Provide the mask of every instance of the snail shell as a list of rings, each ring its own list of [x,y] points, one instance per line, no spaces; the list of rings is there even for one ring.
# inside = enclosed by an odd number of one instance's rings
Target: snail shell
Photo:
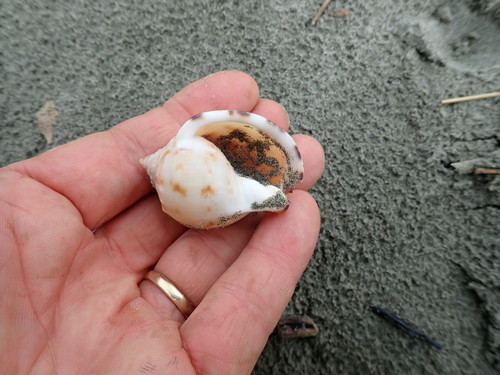
[[[257,114],[233,110],[220,110],[201,113],[188,120],[166,146],[140,161],[150,177],[152,185],[156,188],[164,212],[182,224],[194,228],[208,229],[223,227],[240,219],[250,212],[261,211],[281,211],[290,204],[284,192],[290,192],[303,177],[303,163],[297,147],[291,136],[271,121]]]

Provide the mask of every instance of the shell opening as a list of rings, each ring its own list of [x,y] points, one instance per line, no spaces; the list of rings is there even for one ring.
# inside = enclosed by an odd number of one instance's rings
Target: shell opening
[[[217,146],[223,153],[236,172],[240,175],[251,178],[265,185],[271,184],[285,190],[294,186],[300,181],[301,176],[296,176],[291,169],[289,157],[287,153],[279,142],[263,131],[248,124],[234,121],[228,121],[226,122],[216,122],[205,126],[197,131],[196,135],[203,137]]]

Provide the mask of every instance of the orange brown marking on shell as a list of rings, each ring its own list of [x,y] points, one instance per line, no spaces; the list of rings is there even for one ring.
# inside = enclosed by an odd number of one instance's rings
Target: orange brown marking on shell
[[[211,185],[207,185],[200,190],[200,195],[203,196],[211,196],[215,195],[215,191],[212,187]]]
[[[157,175],[155,179],[156,186],[157,185],[164,185],[165,183],[164,179],[160,176]]]
[[[173,191],[174,191],[180,194],[184,197],[187,196],[187,190],[184,188],[178,183],[171,183],[171,184]]]

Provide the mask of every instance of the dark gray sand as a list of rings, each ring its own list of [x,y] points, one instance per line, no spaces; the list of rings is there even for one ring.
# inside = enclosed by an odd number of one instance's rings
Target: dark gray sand
[[[316,252],[286,312],[311,316],[321,328],[316,338],[287,340],[272,336],[255,370],[255,374],[496,374],[500,369],[500,177],[458,174],[449,163],[480,159],[479,163],[500,166],[500,98],[441,106],[439,99],[500,90],[500,0],[333,1],[314,28],[308,24],[321,4],[322,0],[226,1],[53,1],[3,1],[0,6],[1,93],[0,165],[33,156],[73,139],[98,131],[157,106],[191,81],[222,69],[238,69],[252,74],[260,84],[262,96],[279,101],[289,110],[292,131],[314,135],[325,147],[328,168],[313,192],[322,210],[322,231]],[[441,351],[410,337],[369,311],[370,305],[378,305],[396,313],[444,345]],[[49,146],[38,129],[36,113],[49,101],[54,101],[58,113],[53,130],[54,142]],[[334,8],[349,8],[351,13],[342,19],[331,16]]]

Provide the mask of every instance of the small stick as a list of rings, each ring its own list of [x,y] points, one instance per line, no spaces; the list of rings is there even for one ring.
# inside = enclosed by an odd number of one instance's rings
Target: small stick
[[[347,17],[350,13],[350,9],[344,8],[339,8],[341,9],[337,9],[333,10],[332,15],[333,17],[340,18]]]
[[[440,351],[442,349],[442,345],[421,331],[411,325],[399,317],[378,306],[369,306],[370,311],[371,311],[385,319],[406,333],[415,336],[419,339],[433,346]]]
[[[278,337],[284,338],[307,337],[312,337],[317,335],[319,331],[317,324],[310,318],[306,316],[289,316],[281,318],[278,323],[276,329]]]
[[[331,1],[332,0],[325,0],[318,11],[314,17],[311,22],[311,25],[315,25]]]
[[[446,99],[445,100],[441,100],[441,104],[449,104],[462,102],[481,99],[496,97],[496,96],[500,96],[500,92],[492,92],[494,93],[489,93],[476,95],[461,97]]]
[[[499,175],[500,173],[500,168],[488,168],[478,167],[473,170],[474,174],[484,174],[495,175]]]

